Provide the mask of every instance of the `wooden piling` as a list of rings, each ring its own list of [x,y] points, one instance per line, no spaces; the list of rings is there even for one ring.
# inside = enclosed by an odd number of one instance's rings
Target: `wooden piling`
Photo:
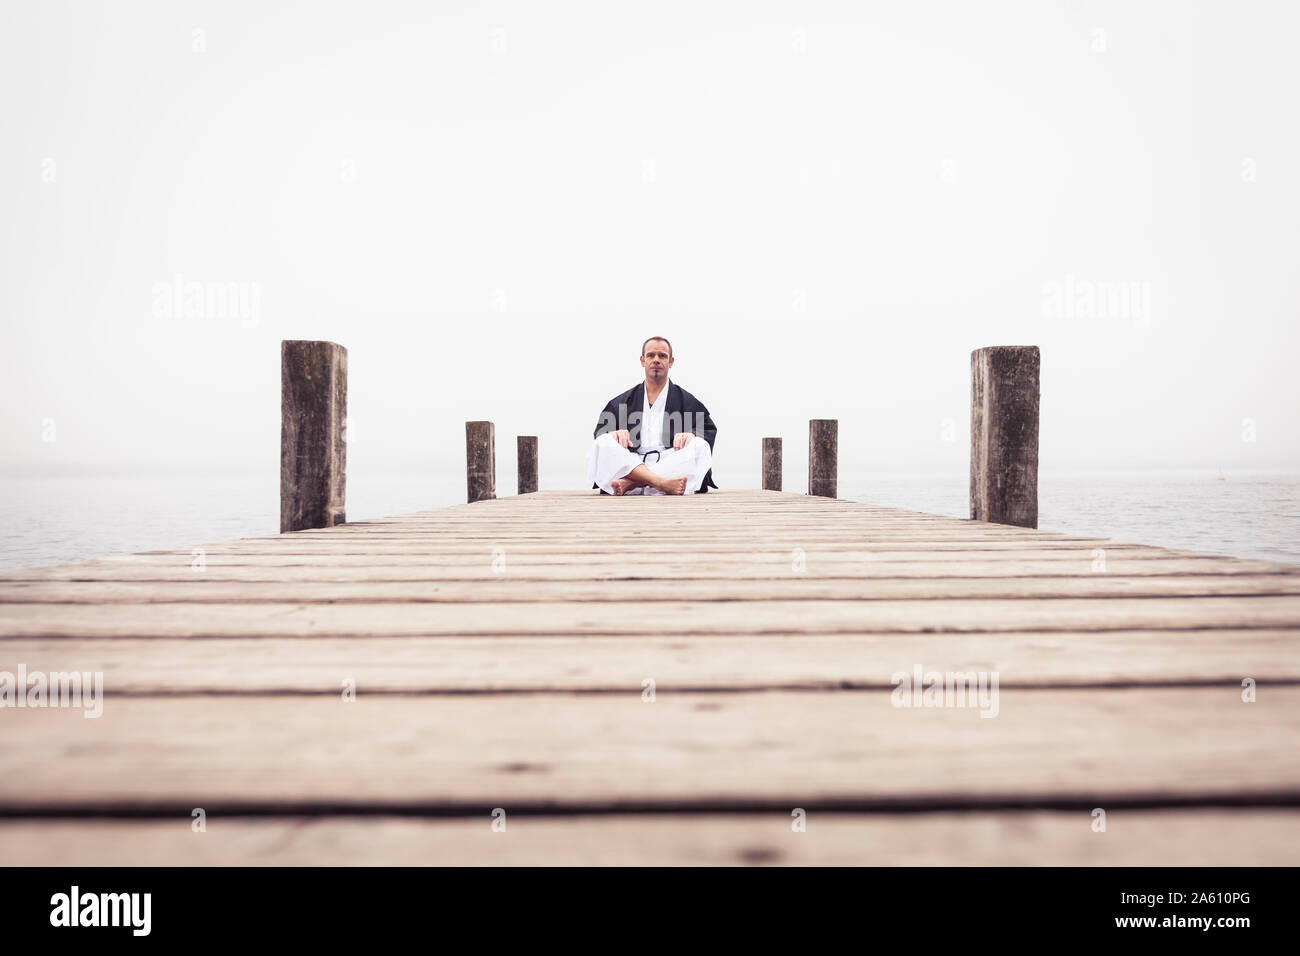
[[[763,437],[762,442],[762,486],[763,490],[782,491],[782,439],[778,437]]]
[[[517,493],[521,495],[525,494],[534,493],[538,490],[538,440],[536,436],[517,436]]]
[[[495,489],[496,468],[495,463],[495,428],[493,423],[488,421],[466,422],[467,474],[468,503],[496,498]]]
[[[972,383],[970,481],[970,510],[972,519],[1031,528],[1037,528],[1037,489],[1040,393],[1040,352],[1037,346],[984,347],[971,353]]]
[[[345,523],[346,446],[344,436],[347,408],[347,352],[344,347],[329,341],[282,340],[281,532],[330,527]]]
[[[809,420],[809,449],[808,494],[833,498],[837,498],[837,450],[838,420]]]

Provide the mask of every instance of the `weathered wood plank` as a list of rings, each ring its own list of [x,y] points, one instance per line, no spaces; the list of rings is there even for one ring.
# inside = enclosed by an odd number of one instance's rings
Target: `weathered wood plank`
[[[515,578],[506,567],[491,577],[436,581],[228,582],[203,580],[203,575],[192,574],[189,580],[149,582],[0,582],[0,603],[69,603],[110,605],[140,603],[275,603],[580,602],[749,601],[762,605],[776,600],[820,600],[983,599],[1208,597],[1300,595],[1300,574],[1250,575],[1186,575],[1125,577],[1081,572],[1073,576],[957,578],[939,586],[929,578],[879,579],[809,577],[801,572],[758,580],[732,578],[684,579],[661,575],[649,580],[609,577],[604,579],[532,580]]]
[[[97,581],[171,581],[324,582],[500,580],[504,576],[520,581],[605,580],[626,578],[631,571],[645,579],[700,580],[768,580],[792,576],[792,561],[787,554],[756,555],[753,562],[666,556],[636,562],[635,568],[587,556],[556,563],[555,556],[509,554],[505,567],[494,570],[491,552],[481,551],[478,560],[437,561],[355,560],[355,556],[321,565],[291,556],[243,556],[206,560],[202,572],[196,572],[189,556],[134,562],[97,562],[48,568],[0,572],[0,585],[15,582]],[[1093,558],[1031,559],[998,558],[994,567],[982,561],[871,560],[821,553],[806,556],[802,576],[813,579],[838,578],[862,581],[904,579],[942,580],[944,591],[954,579],[1046,578],[1056,579],[1103,574],[1123,579],[1142,577],[1204,577],[1216,582],[1233,577],[1300,575],[1300,567],[1244,560],[1226,562],[1218,558],[1117,557],[1108,551],[1104,572],[1093,570]]]
[[[748,535],[733,528],[717,529],[696,525],[690,527],[657,532],[641,526],[634,530],[598,532],[589,527],[570,530],[535,530],[516,524],[510,528],[479,528],[461,532],[346,535],[323,536],[290,535],[259,539],[254,538],[213,544],[238,544],[244,547],[273,548],[277,546],[327,546],[339,549],[400,544],[420,546],[473,543],[492,538],[525,544],[553,542],[559,537],[564,545],[588,545],[588,550],[599,551],[606,541],[627,547],[645,541],[680,547],[704,546],[712,540],[742,546],[755,539],[787,547],[805,536],[815,536],[818,541],[850,545],[866,537],[874,545],[909,542],[921,544],[960,543],[968,546],[1013,545],[1024,547],[1070,544],[1082,547],[1105,543],[1103,539],[1045,533],[1039,536],[1000,532],[988,533],[950,530],[921,533],[877,533],[871,530],[801,528],[779,531],[756,531]]]
[[[197,605],[181,603],[103,605],[0,603],[0,634],[16,637],[200,637],[280,635],[329,636],[476,634],[604,634],[665,628],[679,634],[938,632],[960,633],[1039,630],[1078,631],[1233,628],[1288,628],[1300,626],[1300,596],[1241,597],[988,600],[766,601],[759,614],[745,602],[655,602],[653,618],[612,607],[607,602],[525,603],[321,604],[278,603]]]
[[[1068,541],[1081,543],[1104,540],[1096,537],[1047,531],[1036,534],[1024,530],[992,526],[982,528],[942,527],[887,527],[866,522],[856,526],[847,522],[825,527],[816,522],[782,525],[761,522],[750,528],[738,527],[735,522],[667,522],[662,526],[646,527],[644,522],[632,521],[622,524],[611,522],[598,529],[590,523],[544,527],[521,519],[509,522],[460,525],[453,527],[411,527],[400,530],[353,530],[331,534],[304,532],[233,539],[244,545],[271,545],[285,542],[326,544],[335,542],[384,544],[408,540],[424,542],[474,540],[490,535],[529,539],[553,539],[559,536],[585,542],[615,539],[634,542],[638,539],[706,539],[719,535],[741,542],[756,534],[772,539],[783,539],[800,534],[813,534],[838,540],[899,541],[1011,541],[1023,543]]]
[[[660,694],[649,704],[640,695],[525,695],[395,698],[261,698],[109,699],[99,720],[72,709],[14,709],[5,713],[6,733],[0,736],[0,810],[9,813],[55,808],[100,812],[132,808],[186,814],[195,806],[216,815],[239,806],[269,813],[279,808],[415,805],[432,814],[468,808],[732,808],[767,806],[859,808],[941,804],[977,807],[1074,804],[1081,809],[1118,803],[1235,799],[1300,801],[1300,688],[1278,686],[1247,705],[1236,688],[1113,690],[1002,690],[992,720],[974,708],[896,708],[889,692],[739,693],[713,696]]]
[[[737,688],[887,688],[894,673],[909,672],[918,661],[930,670],[999,672],[1001,684],[1019,686],[1217,682],[1228,692],[1250,676],[1262,685],[1300,679],[1300,630],[1196,631],[1159,632],[980,634],[962,636],[905,634],[751,635],[727,638],[629,634],[583,637],[371,637],[361,649],[352,638],[166,639],[57,640],[19,639],[0,640],[0,667],[14,672],[20,662],[31,672],[103,672],[105,694],[217,691],[245,694],[279,691],[336,695],[345,677],[355,680],[361,692],[590,691],[640,693],[643,679],[651,676],[663,692]]]
[[[625,815],[570,817],[507,815],[504,831],[492,831],[490,818],[323,817],[208,818],[205,833],[191,833],[189,817],[165,820],[0,820],[0,864],[11,866],[321,866],[434,866],[805,865],[854,866],[1148,866],[1154,861],[1171,866],[1294,866],[1300,863],[1300,812],[1292,810],[1115,810],[1108,811],[1106,832],[1093,832],[1088,811],[902,814],[810,813],[804,832],[793,832],[791,814]]]
[[[635,560],[665,556],[680,561],[684,551],[703,556],[728,556],[735,560],[789,560],[795,547],[805,552],[884,560],[974,560],[999,557],[1092,560],[1098,547],[1109,557],[1113,549],[1128,557],[1204,556],[1189,552],[1176,552],[1106,541],[1053,541],[1034,546],[1023,542],[919,541],[876,542],[866,545],[828,543],[812,536],[772,540],[753,540],[748,546],[741,544],[728,545],[715,542],[648,542],[643,546],[625,542],[602,547],[595,544],[554,544],[528,539],[486,536],[462,542],[359,544],[307,542],[286,542],[272,546],[220,543],[200,547],[208,556],[241,555],[255,556],[298,555],[331,561],[351,555],[377,557],[450,557],[480,554],[497,547],[523,554],[609,556],[610,560]],[[134,563],[162,557],[193,559],[192,551],[143,552]],[[124,557],[119,563],[133,563]]]

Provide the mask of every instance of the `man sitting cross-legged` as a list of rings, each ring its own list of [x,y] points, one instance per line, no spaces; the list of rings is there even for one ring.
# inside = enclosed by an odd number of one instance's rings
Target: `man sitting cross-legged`
[[[589,480],[604,493],[615,495],[640,494],[680,495],[706,492],[712,486],[712,448],[717,430],[705,406],[686,390],[668,380],[668,369],[675,363],[670,342],[657,336],[643,343],[641,361],[646,381],[611,400],[601,414],[588,457]]]

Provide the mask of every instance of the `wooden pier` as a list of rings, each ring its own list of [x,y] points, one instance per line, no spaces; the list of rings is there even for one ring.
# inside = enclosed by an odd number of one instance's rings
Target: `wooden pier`
[[[8,864],[738,864],[1300,864],[1300,568],[895,510],[824,497],[724,489],[704,496],[615,498],[590,492],[539,492],[386,519],[0,575],[0,671],[103,672],[105,699],[98,719],[75,708],[0,709],[0,862]],[[996,715],[986,706],[901,706],[897,677],[917,672],[997,674]]]

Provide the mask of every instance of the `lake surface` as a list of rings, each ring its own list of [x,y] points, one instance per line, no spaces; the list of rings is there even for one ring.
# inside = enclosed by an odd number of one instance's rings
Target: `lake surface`
[[[226,539],[273,534],[278,531],[278,477],[204,477],[0,479],[0,569],[32,567],[149,550],[182,549]],[[1042,529],[1190,550],[1228,554],[1300,564],[1300,475],[1277,473],[1228,474],[1223,481],[1211,472],[1044,473],[1040,477],[1040,525]],[[415,478],[408,475],[349,476],[348,517],[353,521],[464,503],[464,475],[445,474]],[[841,496],[871,503],[968,518],[967,475],[887,475],[841,476]],[[542,488],[562,487],[543,478]]]
[[[1106,472],[1039,475],[1039,529],[1173,548],[1300,564],[1300,475],[1277,473],[1229,474],[1221,481],[1215,472]],[[969,477],[962,474],[945,476],[885,476],[840,483],[841,497],[969,519]]]

